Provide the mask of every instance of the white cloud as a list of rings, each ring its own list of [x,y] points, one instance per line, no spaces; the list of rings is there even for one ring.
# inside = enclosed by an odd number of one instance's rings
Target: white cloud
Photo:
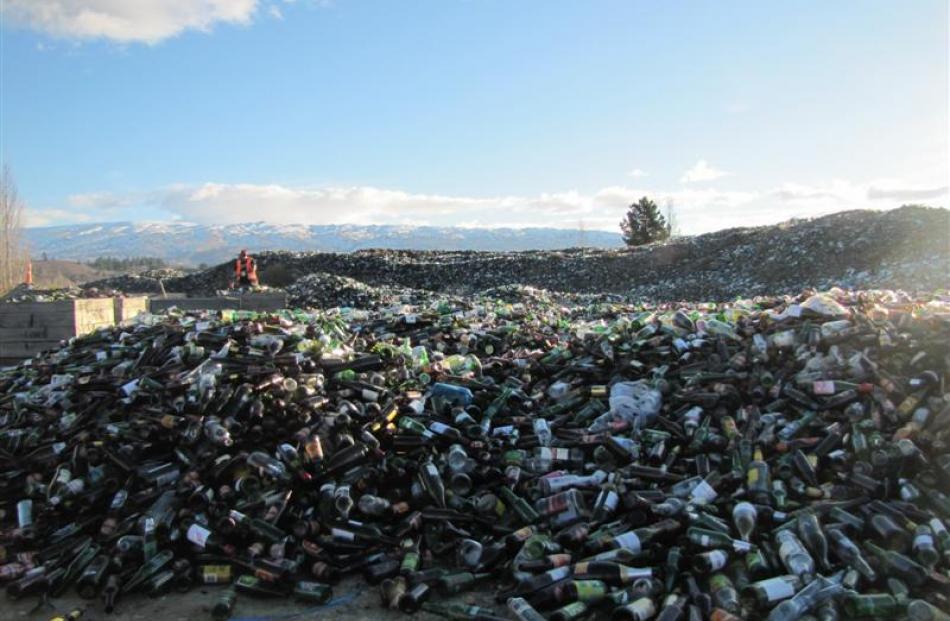
[[[279,20],[283,20],[283,14],[279,6],[275,5],[271,5],[268,9],[269,15],[275,19]]]
[[[129,207],[133,207],[141,201],[141,197],[131,194],[117,194],[109,192],[94,192],[88,193],[72,195],[67,198],[67,202],[72,208],[80,209],[108,210]]]
[[[641,178],[649,175],[647,172],[639,168],[634,168],[627,173],[627,176],[635,178]]]
[[[840,179],[817,185],[787,184],[759,190],[733,190],[688,187],[673,190],[643,185],[607,186],[589,194],[573,190],[526,196],[459,196],[417,193],[366,186],[336,187],[293,187],[281,185],[204,183],[200,185],[179,185],[133,194],[98,193],[74,195],[67,200],[72,209],[57,215],[51,210],[36,213],[30,224],[36,225],[36,218],[45,218],[43,223],[134,219],[142,210],[171,219],[207,224],[222,224],[261,221],[286,224],[388,224],[483,227],[539,227],[578,228],[581,224],[589,230],[615,231],[626,207],[643,196],[650,196],[663,208],[671,201],[684,234],[695,234],[726,228],[772,224],[791,218],[814,217],[848,209],[887,209],[897,207],[901,201],[869,200],[869,190],[882,182],[855,183]]]
[[[706,160],[700,159],[693,167],[686,171],[680,179],[680,183],[689,183],[709,181],[732,175],[732,173],[720,170],[710,166]]]
[[[949,186],[930,187],[891,185],[883,185],[877,186],[873,185],[867,189],[867,198],[871,200],[884,200],[910,202],[923,201],[937,199],[941,199],[945,200],[950,190]]]
[[[26,227],[38,227],[65,224],[75,224],[93,221],[93,217],[90,214],[78,212],[74,210],[56,209],[33,209],[27,208],[24,212],[24,222]]]
[[[2,15],[12,21],[54,36],[75,39],[93,39],[102,38],[124,43],[143,42],[151,44],[177,35],[186,30],[209,31],[216,22],[245,24],[251,21],[259,0],[5,0],[2,4]]]

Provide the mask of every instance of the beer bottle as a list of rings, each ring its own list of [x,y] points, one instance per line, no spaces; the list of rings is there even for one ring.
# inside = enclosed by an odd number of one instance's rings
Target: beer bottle
[[[934,544],[933,534],[929,526],[925,525],[919,525],[916,529],[912,545],[913,554],[919,562],[926,567],[932,568],[940,561],[940,556]]]
[[[892,550],[887,550],[878,546],[872,542],[866,542],[865,547],[874,554],[882,565],[882,569],[886,569],[915,587],[919,587],[927,581],[929,573],[926,568],[905,556]]]
[[[594,579],[602,581],[611,586],[620,586],[632,583],[638,579],[654,577],[652,568],[635,568],[611,562],[600,561],[576,563],[572,568],[572,573],[575,578],[587,580]]]
[[[756,604],[761,608],[773,608],[778,602],[792,597],[802,586],[802,580],[796,575],[782,575],[754,582],[747,586],[744,592],[754,597]]]
[[[507,600],[507,606],[518,621],[545,621],[545,618],[536,610],[522,597],[512,597]]]
[[[941,610],[929,602],[921,599],[910,600],[907,606],[906,611],[908,621],[950,621],[950,614]]]
[[[817,517],[813,511],[807,511],[798,516],[797,521],[797,530],[799,537],[806,545],[817,560],[819,567],[825,571],[829,571],[831,566],[828,557],[828,545],[827,540]]]
[[[740,605],[737,591],[733,583],[726,574],[720,572],[712,575],[709,579],[709,590],[715,606],[738,615]]]
[[[785,529],[779,531],[774,535],[775,543],[779,548],[778,553],[781,561],[788,572],[799,577],[805,582],[810,582],[815,573],[815,564],[812,558],[796,535],[791,530]]]
[[[652,598],[647,597],[643,597],[630,603],[615,609],[611,615],[611,621],[647,621],[653,617],[656,613],[656,605]]]
[[[234,588],[230,588],[218,598],[212,609],[212,616],[215,621],[227,621],[231,616],[233,612],[236,600],[236,593]]]
[[[859,547],[839,528],[829,528],[827,532],[828,538],[831,542],[836,555],[846,564],[856,570],[870,582],[874,582],[877,578],[877,574],[864,558]]]
[[[844,612],[851,617],[891,617],[901,613],[902,608],[892,595],[883,593],[861,594],[851,592],[845,598],[843,604]]]
[[[714,548],[727,547],[738,553],[746,553],[754,547],[749,542],[732,539],[728,534],[718,531],[694,527],[687,529],[687,536],[692,543],[701,547],[708,548]]]
[[[757,518],[757,512],[755,506],[748,502],[739,502],[734,507],[732,513],[733,522],[740,535],[740,540],[748,542],[751,535],[755,527]]]

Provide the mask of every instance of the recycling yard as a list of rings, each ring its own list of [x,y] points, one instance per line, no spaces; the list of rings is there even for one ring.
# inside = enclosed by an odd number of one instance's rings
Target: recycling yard
[[[376,307],[257,312],[171,310],[86,334],[0,374],[4,514],[4,583],[18,616],[49,619],[51,608],[33,609],[41,592],[63,613],[78,605],[93,619],[112,609],[117,618],[279,618],[283,612],[392,618],[405,612],[463,619],[548,618],[684,619],[686,615],[794,620],[809,612],[855,618],[899,614],[936,619],[945,610],[950,507],[946,372],[950,340],[950,301],[938,294],[832,290],[719,303],[637,304],[607,296],[560,294],[513,286],[467,296],[391,291]]]
[[[950,621],[950,11],[948,0],[802,2],[378,2],[303,0],[0,0],[0,621]]]

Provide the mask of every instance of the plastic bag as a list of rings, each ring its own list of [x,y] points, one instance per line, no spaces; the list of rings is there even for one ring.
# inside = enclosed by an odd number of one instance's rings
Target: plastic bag
[[[610,410],[596,419],[590,427],[590,431],[595,432],[606,429],[612,421],[623,420],[631,424],[635,429],[649,425],[655,420],[662,406],[662,394],[643,380],[633,382],[618,382],[611,387],[609,399]]]

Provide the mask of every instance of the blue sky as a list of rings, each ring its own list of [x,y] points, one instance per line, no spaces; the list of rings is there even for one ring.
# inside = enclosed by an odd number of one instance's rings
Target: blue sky
[[[856,208],[888,209],[909,201],[948,206],[948,5],[947,0],[803,2],[504,1],[126,0],[3,0],[0,152],[13,171],[33,225],[122,220],[180,220],[206,223],[266,220],[289,223],[383,223],[482,226],[546,226],[614,229],[626,205],[645,193],[675,207],[681,231],[691,233]]]

